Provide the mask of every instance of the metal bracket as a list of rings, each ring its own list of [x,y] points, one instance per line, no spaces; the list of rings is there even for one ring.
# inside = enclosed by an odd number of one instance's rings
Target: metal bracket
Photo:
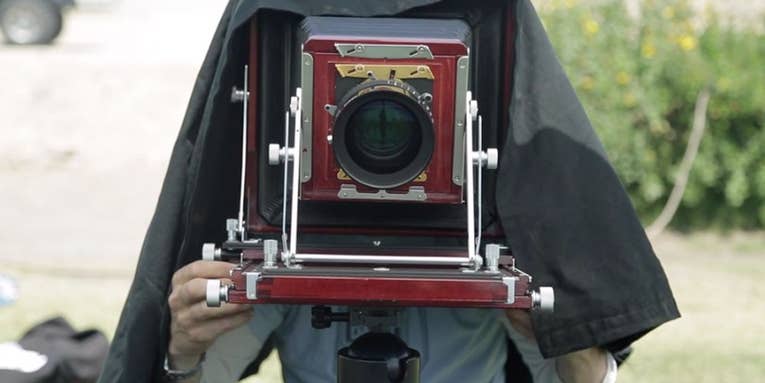
[[[509,304],[513,304],[515,301],[515,283],[517,278],[515,277],[507,276],[503,276],[502,279],[502,283],[506,285],[507,287],[507,294],[508,294],[506,303]]]
[[[343,63],[334,65],[340,77],[360,78],[389,79],[392,73],[396,79],[404,80],[411,79],[424,79],[433,80],[435,77],[430,67],[426,65],[413,65],[409,64],[405,65],[389,64],[363,64],[359,63],[355,64],[351,63],[349,64]]]
[[[360,254],[325,254],[297,253],[288,258],[282,257],[283,262],[289,266],[288,262],[302,262],[354,264],[393,265],[414,265],[467,266],[473,270],[480,268],[481,262],[479,257],[477,262],[467,257],[441,256],[419,256],[397,255],[388,255],[380,254],[376,255]]]
[[[452,180],[455,185],[463,186],[464,180],[465,138],[465,127],[466,109],[465,100],[468,87],[469,71],[469,56],[462,56],[457,60],[456,93],[455,98],[454,127],[453,161],[452,176]]]
[[[302,155],[293,155],[293,170],[291,180],[292,187],[290,201],[290,220],[289,247],[285,250],[291,258],[296,253],[297,249],[299,195],[300,189],[300,174]],[[290,112],[294,117],[294,140],[293,147],[298,148],[302,148],[302,105],[302,88],[296,88],[295,95],[291,99],[290,108]],[[286,203],[283,218],[286,219]],[[285,169],[287,165],[285,162]]]
[[[313,70],[314,60],[310,53],[302,53],[301,78],[301,86],[302,92],[300,97],[302,117],[302,122],[301,137],[300,141],[301,165],[299,170],[300,174],[300,181],[304,183],[310,180],[312,176],[312,145],[313,141],[312,136],[313,96],[313,87],[314,75]]]
[[[410,186],[408,193],[390,193],[385,190],[381,190],[371,193],[358,192],[356,185],[343,184],[338,193],[338,198],[345,199],[356,200],[354,199],[368,200],[372,199],[381,200],[412,201],[424,201],[428,197],[423,186]]]
[[[261,272],[246,272],[244,274],[246,278],[246,295],[248,299],[253,300],[257,300],[257,284],[261,277]]]
[[[465,183],[464,188],[466,196],[467,213],[468,257],[475,266],[475,271],[480,268],[482,259],[478,254],[476,234],[476,218],[475,214],[476,210],[475,192],[474,188],[475,182],[473,164],[472,166],[473,136],[473,121],[478,117],[478,109],[477,102],[472,98],[472,94],[469,90],[465,96],[463,103],[466,112],[465,117],[465,146],[463,149],[465,169]],[[480,216],[481,204],[481,197],[479,193],[478,209],[479,215],[478,229],[481,228]],[[481,127],[481,121],[479,118],[479,132]],[[480,240],[480,233],[477,238]]]
[[[238,92],[236,88],[232,89],[231,101],[240,101],[242,104],[242,120],[241,157],[240,178],[239,205],[237,221],[237,229],[241,241],[247,240],[247,231],[245,227],[244,214],[244,208],[247,158],[247,141],[248,119],[248,109],[249,87],[248,79],[249,65],[244,65],[243,81],[244,85],[242,90]],[[229,232],[229,238],[232,236]]]
[[[416,58],[433,59],[434,57],[429,47],[425,45],[406,45],[384,44],[348,43],[336,43],[335,48],[342,57],[354,57],[384,59],[411,59]]]

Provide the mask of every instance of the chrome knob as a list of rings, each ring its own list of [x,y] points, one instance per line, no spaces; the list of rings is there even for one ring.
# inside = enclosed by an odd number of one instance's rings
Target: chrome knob
[[[486,270],[489,272],[495,273],[499,271],[499,260],[500,256],[501,246],[497,244],[487,244],[485,248]]]
[[[276,266],[278,251],[278,241],[273,239],[268,239],[263,242],[264,262],[264,268],[275,268]]]
[[[277,144],[272,143],[268,145],[268,161],[269,165],[280,165],[282,157],[281,151],[282,153],[281,147]]]
[[[202,247],[202,259],[206,261],[216,261],[221,260],[220,254],[220,250],[216,248],[215,243],[205,243]]]
[[[208,307],[221,307],[222,302],[228,302],[228,286],[222,285],[222,282],[219,280],[207,280],[206,289],[206,303]]]
[[[555,297],[553,288],[548,286],[541,286],[538,291],[532,292],[532,305],[534,309],[538,309],[545,312],[554,312],[554,307]]]
[[[498,150],[495,148],[488,148],[486,151],[487,156],[486,159],[486,168],[492,170],[497,169],[498,165]]]
[[[227,240],[230,241],[236,241],[237,239],[237,233],[239,230],[239,221],[236,219],[227,219],[226,222]]]
[[[245,90],[234,87],[233,87],[231,91],[230,99],[232,103],[242,102],[246,100],[249,95],[249,92],[245,91]]]

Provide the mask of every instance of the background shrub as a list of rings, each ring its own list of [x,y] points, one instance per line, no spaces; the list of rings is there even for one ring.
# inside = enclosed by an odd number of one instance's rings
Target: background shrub
[[[639,15],[630,15],[622,1],[609,1],[581,4],[570,1],[551,1],[539,10],[557,53],[609,155],[645,224],[650,223],[663,207],[674,183],[676,169],[685,150],[697,95],[707,85],[713,90],[707,115],[707,129],[694,164],[682,202],[672,223],[675,228],[765,228],[765,35],[752,29],[721,18],[711,10],[696,15],[686,2],[678,0],[640,2]]]

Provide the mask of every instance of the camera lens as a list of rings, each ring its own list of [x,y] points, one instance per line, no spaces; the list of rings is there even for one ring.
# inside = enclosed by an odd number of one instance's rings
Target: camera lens
[[[381,174],[391,173],[402,170],[413,161],[421,144],[422,137],[415,114],[400,103],[390,100],[377,100],[366,103],[362,106],[350,117],[348,127],[346,145],[349,152],[354,161],[371,172]]]
[[[380,189],[387,189],[397,187],[413,180],[426,168],[432,156],[434,142],[433,121],[428,107],[420,102],[417,91],[405,83],[395,80],[372,80],[364,83],[349,91],[340,104],[333,128],[333,147],[338,164],[350,177],[361,184]]]

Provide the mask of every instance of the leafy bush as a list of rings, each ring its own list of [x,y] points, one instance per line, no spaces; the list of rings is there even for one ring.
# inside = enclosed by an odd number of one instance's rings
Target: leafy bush
[[[709,10],[703,15],[695,14],[685,0],[641,1],[639,15],[630,15],[622,1],[576,4],[571,0],[549,2],[539,10],[557,53],[610,157],[644,222],[649,223],[662,208],[674,184],[676,169],[685,151],[697,94],[708,85],[713,90],[707,115],[707,129],[694,164],[682,202],[673,223],[676,228],[711,227],[765,228],[765,35],[721,18]]]

